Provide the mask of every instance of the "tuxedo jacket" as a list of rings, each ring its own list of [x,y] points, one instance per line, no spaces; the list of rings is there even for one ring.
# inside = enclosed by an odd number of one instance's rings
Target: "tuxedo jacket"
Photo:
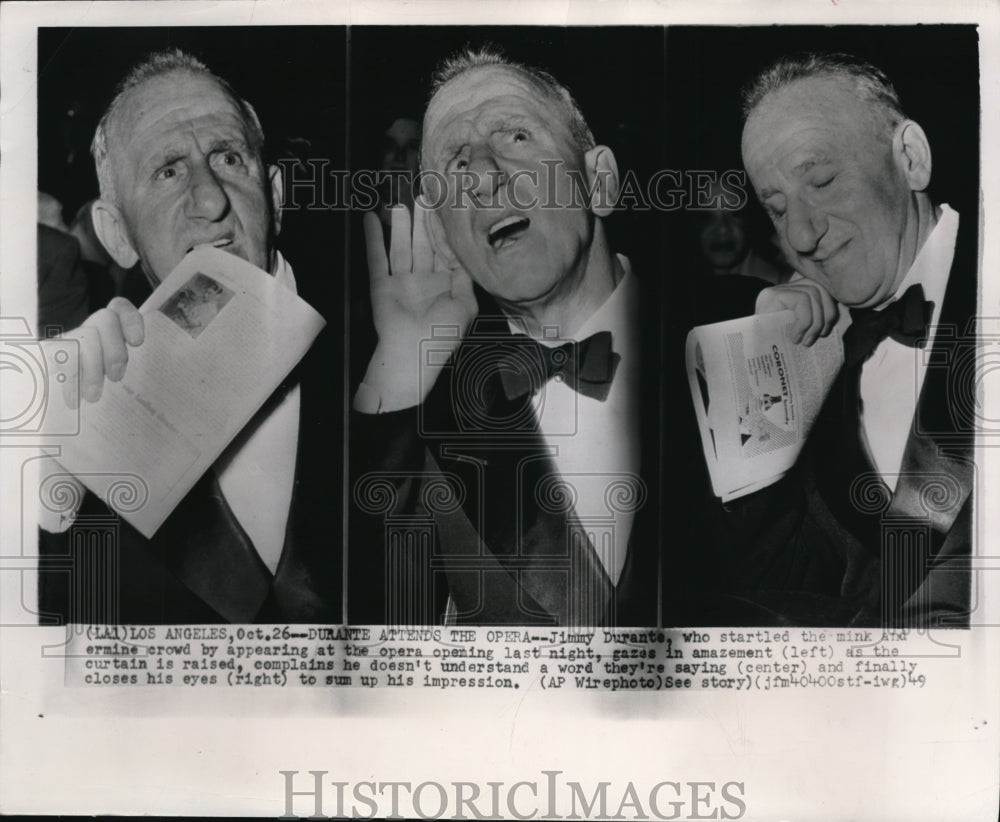
[[[975,228],[961,226],[935,341],[922,354],[928,367],[904,451],[896,492],[890,493],[859,448],[846,447],[839,433],[844,416],[845,372],[836,379],[795,468],[776,485],[724,506],[715,501],[704,510],[699,535],[726,570],[726,582],[731,589],[780,614],[792,624],[890,626],[894,627],[961,626],[969,623],[973,518],[976,333],[977,258]]]
[[[351,414],[351,498],[348,572],[348,617],[351,622],[422,624],[440,623],[450,600],[449,622],[476,624],[562,625],[611,624],[655,625],[658,567],[655,532],[655,474],[644,467],[639,477],[561,477],[537,425],[529,394],[511,401],[502,388],[499,358],[515,346],[506,320],[486,293],[477,293],[481,310],[459,348],[452,354],[422,406],[384,414]],[[635,511],[624,568],[616,586],[611,582],[591,542],[605,545],[625,509]],[[606,487],[607,515],[582,523],[573,514],[571,484],[597,481]],[[434,342],[429,340],[420,356],[433,357]],[[640,408],[656,408],[644,401]]]
[[[71,527],[63,534],[40,533],[39,609],[41,623],[77,622],[153,624],[271,622],[342,622],[342,482],[342,386],[337,374],[336,341],[326,327],[312,347],[251,422],[250,426],[293,385],[301,385],[300,416],[293,491],[282,554],[274,575],[266,567],[224,499],[213,467],[201,478],[150,540],[143,536],[88,492]],[[126,295],[138,306],[149,292],[144,278],[133,271]]]

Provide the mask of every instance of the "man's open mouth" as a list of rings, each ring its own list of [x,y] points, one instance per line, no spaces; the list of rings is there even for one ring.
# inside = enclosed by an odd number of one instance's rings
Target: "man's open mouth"
[[[530,218],[518,215],[511,215],[500,220],[489,229],[487,240],[493,249],[499,249],[515,241],[530,225]]]

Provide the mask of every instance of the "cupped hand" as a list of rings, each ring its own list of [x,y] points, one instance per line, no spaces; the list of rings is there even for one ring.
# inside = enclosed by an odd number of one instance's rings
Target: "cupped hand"
[[[406,206],[396,206],[391,211],[391,231],[388,257],[385,252],[380,221],[374,213],[366,214],[364,220],[374,322],[379,341],[364,381],[381,394],[383,411],[423,402],[442,366],[419,362],[421,343],[433,338],[440,352],[442,338],[433,336],[436,328],[447,327],[458,331],[442,336],[454,348],[460,343],[478,309],[470,276],[456,263],[449,263],[434,250],[427,222],[436,218],[418,198],[412,219]]]

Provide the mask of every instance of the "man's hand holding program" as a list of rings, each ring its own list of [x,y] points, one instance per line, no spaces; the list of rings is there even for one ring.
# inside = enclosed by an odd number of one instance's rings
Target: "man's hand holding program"
[[[65,401],[70,408],[78,408],[81,397],[90,402],[97,402],[102,396],[105,378],[116,383],[123,378],[128,362],[128,348],[141,345],[145,339],[144,321],[137,308],[125,298],[117,297],[110,301],[107,307],[91,314],[79,328],[65,334],[65,338],[77,340],[79,347],[79,379],[70,378],[63,385],[63,394]]]
[[[825,288],[814,282],[803,278],[767,288],[761,291],[756,300],[755,313],[763,314],[786,310],[791,310],[796,318],[792,328],[792,338],[794,342],[809,346],[815,343],[818,338],[827,336],[837,323],[839,312],[838,305]]]

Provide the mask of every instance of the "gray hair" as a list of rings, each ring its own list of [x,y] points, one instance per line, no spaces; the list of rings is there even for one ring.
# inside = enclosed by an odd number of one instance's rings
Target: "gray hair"
[[[446,59],[436,68],[431,79],[429,102],[446,83],[471,70],[487,67],[497,67],[516,72],[526,78],[546,96],[554,100],[564,108],[570,132],[581,154],[596,146],[595,140],[578,104],[568,89],[547,71],[511,60],[497,47],[489,45],[476,49],[468,47]]]
[[[744,122],[767,95],[786,87],[797,81],[815,77],[837,77],[851,82],[856,96],[870,105],[873,113],[887,131],[891,131],[898,124],[907,118],[902,108],[899,97],[891,82],[881,69],[852,55],[841,53],[810,53],[780,59],[758,74],[755,79],[744,88],[742,94],[742,109]]]
[[[108,134],[112,123],[119,114],[125,97],[133,89],[153,79],[179,73],[201,76],[214,80],[234,102],[239,110],[248,129],[251,149],[260,160],[263,151],[264,135],[259,119],[252,105],[237,95],[229,83],[214,73],[199,59],[179,49],[175,48],[149,54],[142,62],[133,67],[116,88],[113,97],[98,124],[91,145],[91,153],[94,159],[102,198],[117,205],[118,201],[112,161],[109,156],[109,141]]]

